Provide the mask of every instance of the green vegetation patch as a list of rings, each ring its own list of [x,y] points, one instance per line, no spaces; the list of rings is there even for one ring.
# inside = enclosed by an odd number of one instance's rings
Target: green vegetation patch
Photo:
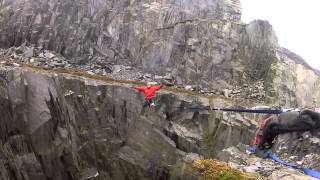
[[[227,163],[220,161],[212,159],[207,159],[203,160],[199,160],[195,161],[193,165],[193,169],[200,173],[202,178],[202,180],[261,180],[264,179],[256,174],[250,173],[245,173],[230,167]]]

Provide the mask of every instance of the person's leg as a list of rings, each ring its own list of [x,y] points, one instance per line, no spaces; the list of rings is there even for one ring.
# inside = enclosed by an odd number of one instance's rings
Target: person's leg
[[[155,104],[154,99],[150,99],[149,101],[151,106],[155,106]]]
[[[150,107],[150,100],[146,100],[143,106],[143,108],[148,107],[146,106]]]
[[[280,129],[279,131],[280,126],[279,123],[275,122],[270,122],[270,124],[269,122],[263,131],[263,137],[264,139],[263,148],[268,148],[272,147],[273,144],[272,143],[275,138],[279,133]]]

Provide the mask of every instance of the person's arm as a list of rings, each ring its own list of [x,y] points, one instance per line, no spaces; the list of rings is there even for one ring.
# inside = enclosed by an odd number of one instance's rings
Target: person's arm
[[[139,91],[142,92],[145,90],[145,87],[141,86],[137,86],[133,87],[134,89]]]
[[[153,88],[156,92],[157,91],[164,87],[164,85],[162,84],[158,86],[154,86]]]

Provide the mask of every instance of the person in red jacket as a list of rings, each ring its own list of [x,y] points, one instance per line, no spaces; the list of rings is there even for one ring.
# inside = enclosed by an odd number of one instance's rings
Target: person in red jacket
[[[158,86],[152,86],[151,83],[148,83],[147,86],[140,86],[132,87],[135,89],[139,91],[140,92],[144,93],[145,97],[145,101],[146,100],[143,106],[144,107],[151,106],[155,106],[154,100],[152,99],[154,99],[156,95],[156,91],[158,91],[163,87],[165,86],[162,84]]]

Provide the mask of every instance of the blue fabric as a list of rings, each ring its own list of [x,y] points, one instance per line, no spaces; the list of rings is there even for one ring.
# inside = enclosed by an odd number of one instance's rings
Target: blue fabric
[[[265,157],[267,157],[277,162],[282,165],[283,165],[297,169],[299,169],[301,170],[307,175],[320,179],[320,172],[310,169],[306,168],[302,168],[297,165],[292,163],[288,163],[280,159],[276,154],[269,151],[265,153]],[[256,153],[256,147],[249,147],[248,150],[249,152]]]
[[[268,153],[268,157],[269,157],[280,164],[291,167],[295,168],[299,168],[298,165],[292,163],[288,163],[280,159],[276,154],[269,152]]]
[[[249,147],[247,150],[252,153],[256,153],[256,147]]]
[[[302,168],[302,169],[304,172],[306,174],[313,177],[320,179],[320,172],[306,168]]]

